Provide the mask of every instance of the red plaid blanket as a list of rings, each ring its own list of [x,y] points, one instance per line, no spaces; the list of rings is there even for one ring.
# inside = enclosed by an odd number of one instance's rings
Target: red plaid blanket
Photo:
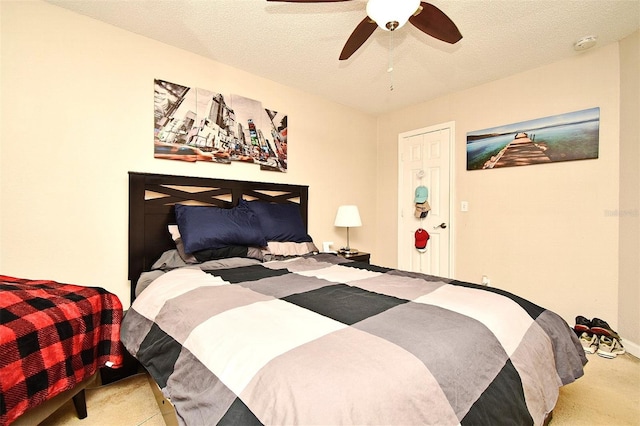
[[[120,340],[120,325],[122,318],[122,305],[117,297],[101,288],[72,285],[43,280],[29,280],[0,275],[0,425],[8,425],[28,409],[40,404],[64,391],[71,389],[105,365],[117,367],[122,364],[122,346]]]

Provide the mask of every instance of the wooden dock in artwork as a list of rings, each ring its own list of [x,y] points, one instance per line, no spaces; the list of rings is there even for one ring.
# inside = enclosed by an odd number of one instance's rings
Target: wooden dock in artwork
[[[483,169],[488,169],[502,167],[518,166],[552,162],[545,152],[546,147],[537,144],[525,133],[517,133],[513,141],[508,144],[497,154],[485,162]]]

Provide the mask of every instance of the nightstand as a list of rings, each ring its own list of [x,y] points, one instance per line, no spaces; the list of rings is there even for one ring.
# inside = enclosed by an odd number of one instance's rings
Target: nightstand
[[[358,252],[350,254],[338,252],[337,254],[342,257],[355,261],[370,263],[370,253],[362,252]]]

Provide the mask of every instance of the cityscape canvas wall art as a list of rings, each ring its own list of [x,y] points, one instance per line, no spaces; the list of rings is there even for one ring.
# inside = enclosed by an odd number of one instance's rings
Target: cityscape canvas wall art
[[[259,165],[262,170],[287,172],[287,115],[263,107],[262,102],[237,95],[226,96],[206,89],[189,87],[167,81],[155,79],[154,84],[154,157],[158,158],[193,162],[202,161],[223,164],[241,162]]]
[[[467,170],[476,170],[528,165],[598,158],[599,150],[599,125],[600,107],[552,116],[480,130],[467,133]]]

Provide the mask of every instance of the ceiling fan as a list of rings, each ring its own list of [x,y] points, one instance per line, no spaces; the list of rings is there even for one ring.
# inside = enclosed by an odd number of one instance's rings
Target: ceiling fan
[[[339,60],[345,60],[358,50],[373,33],[377,26],[387,31],[393,31],[401,27],[408,21],[423,32],[442,41],[453,44],[463,38],[455,23],[450,18],[434,5],[418,0],[368,0],[366,8],[367,15],[357,26],[348,39],[340,55]],[[351,0],[266,0],[276,2],[307,3],[319,3],[347,1]]]

